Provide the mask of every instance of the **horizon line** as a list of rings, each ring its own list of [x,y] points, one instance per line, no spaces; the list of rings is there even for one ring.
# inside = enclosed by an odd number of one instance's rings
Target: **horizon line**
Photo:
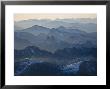
[[[35,19],[21,19],[23,20],[19,19],[21,20],[15,20],[14,18],[14,22],[24,21],[33,20],[48,20],[52,21],[59,20],[69,19],[73,20],[82,19],[92,19],[90,20],[95,19],[97,19],[97,17],[89,18],[90,17],[86,18],[62,18],[50,19],[49,18],[45,19],[47,18],[43,19],[44,18],[40,19],[41,18]]]

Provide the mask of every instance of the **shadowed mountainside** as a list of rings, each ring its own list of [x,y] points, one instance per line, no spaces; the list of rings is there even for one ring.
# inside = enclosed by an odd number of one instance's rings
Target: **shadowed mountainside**
[[[86,47],[96,47],[97,43],[96,45],[96,41],[97,33],[95,32],[91,33],[87,33],[83,31],[81,31],[77,29],[68,29],[62,26],[61,26],[57,28],[53,28],[51,29],[36,25],[35,25],[31,27],[23,30],[15,31],[15,36],[14,40],[15,44],[15,49],[24,49],[26,47],[30,46],[34,46],[38,47],[43,50],[50,51],[48,52],[53,52],[53,53],[57,50],[66,48],[70,47],[70,48],[78,45],[82,45],[87,43],[87,44],[91,43],[89,44],[91,45],[86,45]]]

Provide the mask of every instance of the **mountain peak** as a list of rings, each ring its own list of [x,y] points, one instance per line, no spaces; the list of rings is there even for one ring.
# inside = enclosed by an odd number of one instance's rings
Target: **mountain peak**
[[[43,26],[35,25],[33,25],[32,28],[45,28]]]
[[[60,26],[56,29],[65,29],[65,27],[64,26]]]

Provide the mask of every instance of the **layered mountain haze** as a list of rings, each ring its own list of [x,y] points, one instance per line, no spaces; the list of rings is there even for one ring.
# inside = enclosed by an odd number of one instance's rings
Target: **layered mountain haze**
[[[34,26],[21,30],[16,30],[19,32],[27,32],[32,34],[36,36],[41,33],[43,33],[48,34],[48,33],[50,29],[48,28],[36,25],[32,25]]]
[[[94,39],[96,36],[95,32],[90,34],[91,33],[87,33],[83,31],[81,31],[77,29],[68,29],[62,26],[61,26],[57,28],[53,28],[51,29],[36,25],[35,25],[31,27],[23,30],[19,30],[15,31],[15,44],[18,44],[16,45],[15,45],[15,49],[20,49],[27,47],[27,46],[31,46],[31,45],[39,47],[41,49],[46,50],[52,52],[57,51],[55,50],[62,49],[67,47],[71,47],[70,48],[74,46],[75,45],[79,44],[83,44],[87,42],[91,42],[92,45],[96,45],[96,39]],[[23,42],[21,41],[24,40],[24,44],[22,44],[21,48],[20,47],[19,43]],[[19,41],[18,43],[18,38],[19,39],[22,39],[20,40]],[[27,45],[24,45],[25,43]]]
[[[96,18],[92,19],[88,18],[82,19],[83,18],[79,19],[55,19],[57,20],[44,19],[39,20],[35,19],[37,20],[33,19],[20,21],[15,22],[15,26],[20,27],[24,29],[31,27],[35,25],[37,25],[49,28],[57,28],[61,26],[62,26],[66,28],[70,28],[79,29],[83,31],[90,32],[95,32],[98,30],[96,29],[97,27],[96,23],[97,25],[97,19]]]
[[[74,76],[81,75],[96,75],[97,73],[97,67],[96,69],[97,61],[97,28],[96,19],[91,19],[87,18],[89,19],[60,19],[52,20],[46,19],[36,20],[30,19],[32,20],[26,20],[15,22],[14,27],[15,31],[14,32],[14,56],[15,64],[14,68],[16,77],[17,76],[49,76],[65,76],[76,75]],[[89,69],[86,68],[88,67]]]

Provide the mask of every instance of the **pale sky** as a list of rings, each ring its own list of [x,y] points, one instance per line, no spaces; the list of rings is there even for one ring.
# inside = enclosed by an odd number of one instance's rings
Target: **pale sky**
[[[20,13],[22,14],[14,14],[14,20],[17,21],[23,20],[34,19],[52,19],[50,20],[58,19],[62,19],[75,18],[96,18],[97,17],[95,13],[87,14],[69,14],[65,13],[61,14],[55,14],[57,13],[53,14],[50,13],[49,15],[49,13],[45,14],[47,13],[42,14],[44,13],[40,14],[41,13],[37,14],[32,14],[26,13],[28,14],[24,14]]]

